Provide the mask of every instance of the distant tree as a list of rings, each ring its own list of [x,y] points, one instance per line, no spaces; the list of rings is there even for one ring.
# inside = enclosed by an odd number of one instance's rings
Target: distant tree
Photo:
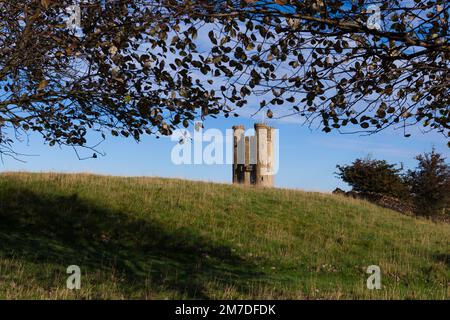
[[[407,174],[407,180],[409,185],[416,209],[418,214],[429,216],[439,214],[450,214],[449,210],[450,206],[450,165],[446,162],[444,157],[433,149],[431,152],[416,156],[418,163],[416,170],[409,170]]]
[[[390,164],[383,160],[378,160],[367,158],[365,159],[356,159],[351,165],[337,166],[337,176],[352,187],[352,191],[356,192],[363,196],[373,193],[391,196],[400,199],[409,199],[408,189],[401,175],[402,168],[396,168],[396,165]]]

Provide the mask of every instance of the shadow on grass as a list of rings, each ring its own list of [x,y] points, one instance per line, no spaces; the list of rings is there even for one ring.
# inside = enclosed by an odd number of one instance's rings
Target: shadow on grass
[[[145,288],[146,281],[151,281],[152,290],[157,290],[158,286],[177,291],[181,295],[191,298],[208,298],[205,283],[214,282],[224,286],[233,284],[238,291],[244,290],[245,282],[258,279],[262,274],[255,274],[253,266],[233,253],[230,248],[216,243],[189,230],[185,229],[170,231],[159,223],[148,220],[138,220],[122,212],[114,212],[85,201],[75,196],[57,196],[46,194],[38,194],[29,190],[13,188],[0,189],[0,255],[14,254],[17,258],[35,262],[52,262],[64,266],[64,273],[67,266],[74,264],[91,271],[111,272],[111,266],[125,277],[130,289]]]
[[[436,260],[443,263],[447,266],[450,267],[450,254],[438,254],[434,256],[435,260]]]

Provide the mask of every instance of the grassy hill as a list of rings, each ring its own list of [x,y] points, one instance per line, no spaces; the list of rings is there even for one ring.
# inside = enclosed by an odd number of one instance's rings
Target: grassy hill
[[[146,298],[216,298],[311,299],[326,298],[337,299],[398,298],[419,299],[426,298],[449,299],[450,225],[411,218],[366,202],[325,194],[276,189],[251,189],[237,186],[154,178],[125,178],[83,175],[7,173],[0,175],[0,299],[43,298],[47,299],[74,298]],[[77,264],[82,270],[81,291],[66,290],[66,267]],[[380,265],[382,273],[382,290],[366,289],[366,268],[370,265]]]

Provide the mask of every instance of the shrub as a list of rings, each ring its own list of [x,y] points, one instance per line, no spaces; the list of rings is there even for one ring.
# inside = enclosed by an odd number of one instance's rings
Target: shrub
[[[351,165],[337,166],[337,176],[352,187],[352,191],[357,192],[364,196],[373,193],[381,194],[391,196],[400,199],[409,199],[409,195],[408,188],[401,175],[402,168],[396,168],[396,165],[390,164],[383,160],[378,160],[367,158],[365,159],[356,159]]]
[[[419,163],[417,167],[414,171],[409,170],[407,174],[407,181],[410,187],[410,191],[416,208],[417,214],[430,216],[440,214],[449,215],[450,199],[450,166],[445,161],[444,157],[433,149],[432,151],[416,157]]]

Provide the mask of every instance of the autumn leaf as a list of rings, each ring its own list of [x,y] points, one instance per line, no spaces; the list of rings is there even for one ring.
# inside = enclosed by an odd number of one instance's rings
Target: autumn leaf
[[[41,5],[46,9],[48,9],[50,5],[52,0],[41,0]]]
[[[129,103],[132,99],[131,95],[127,94],[129,95],[127,95],[124,97],[124,101],[125,103]]]
[[[45,89],[49,82],[50,81],[43,79],[45,80],[42,80],[39,84],[37,89],[39,90],[37,91],[41,91]]]

